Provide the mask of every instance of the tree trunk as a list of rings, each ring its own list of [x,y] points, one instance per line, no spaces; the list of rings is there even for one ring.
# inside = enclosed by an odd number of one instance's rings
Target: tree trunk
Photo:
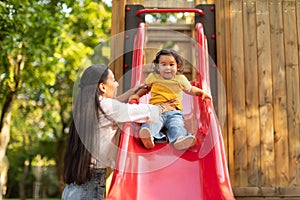
[[[63,179],[63,170],[64,158],[65,146],[66,142],[65,139],[58,139],[56,145],[56,154],[55,158],[56,162],[56,170],[58,178],[60,190],[60,194],[61,194],[65,186]],[[65,138],[64,136],[63,138]]]
[[[8,166],[9,166],[7,157],[5,155],[3,159],[0,163],[0,200],[2,200],[2,198],[6,195],[6,191],[7,185],[6,187],[7,176]]]
[[[21,200],[25,200],[26,198],[25,188],[25,184],[26,178],[28,174],[29,169],[28,165],[29,167],[29,161],[27,160],[25,160],[24,165],[22,176],[22,177],[19,183],[19,195]]]
[[[0,194],[0,200],[2,199],[2,195],[5,195],[6,191],[7,172],[9,167],[9,162],[6,156],[6,149],[9,141],[10,135],[9,136],[10,130],[11,112],[13,103],[15,98],[13,94],[10,96],[6,97],[6,101],[2,110],[1,121],[0,128],[1,126],[0,133]]]
[[[12,75],[13,73],[13,80],[9,83],[8,84],[8,88],[9,88],[6,94],[3,106],[2,106],[0,122],[0,165],[1,163],[0,172],[1,177],[0,182],[0,189],[1,197],[3,192],[6,187],[7,175],[7,171],[9,166],[9,162],[7,158],[6,157],[6,149],[9,141],[10,135],[10,127],[12,108],[14,101],[15,101],[18,90],[21,83],[20,76],[25,64],[23,54],[22,56],[21,51],[20,51],[16,57],[16,60],[11,54],[7,56],[10,64],[9,70]],[[18,48],[21,49],[23,44],[21,41],[18,45]],[[1,178],[4,177],[3,179]]]

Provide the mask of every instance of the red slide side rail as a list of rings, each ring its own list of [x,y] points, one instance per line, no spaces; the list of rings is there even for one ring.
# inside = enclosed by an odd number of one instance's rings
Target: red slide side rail
[[[197,23],[195,27],[196,36],[197,46],[198,55],[197,59],[198,69],[197,69],[199,74],[196,75],[200,78],[198,87],[207,91],[210,93],[211,93],[210,85],[209,66],[209,57],[207,47],[207,39],[205,34],[204,33],[204,28],[202,24],[201,23]]]
[[[144,62],[143,55],[145,53],[143,53],[145,38],[145,23],[140,23],[138,28],[138,32],[135,37],[134,40],[133,56],[132,65],[132,74],[131,87],[141,84],[141,81],[144,80],[143,74],[141,70],[143,69],[143,60]]]

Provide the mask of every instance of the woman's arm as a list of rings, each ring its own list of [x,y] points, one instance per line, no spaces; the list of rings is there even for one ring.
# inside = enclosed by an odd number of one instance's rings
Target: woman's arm
[[[146,84],[142,84],[142,85],[135,86],[135,87],[130,89],[117,97],[115,98],[118,100],[122,102],[127,102],[128,98],[133,95],[137,94],[140,97],[146,94],[147,92],[148,94],[148,88]]]
[[[103,110],[106,115],[110,117],[115,121],[119,123],[129,122],[150,123],[158,120],[159,115],[161,111],[159,107],[155,105],[145,104],[133,104],[123,103],[115,99],[108,98],[104,98],[100,103]]]

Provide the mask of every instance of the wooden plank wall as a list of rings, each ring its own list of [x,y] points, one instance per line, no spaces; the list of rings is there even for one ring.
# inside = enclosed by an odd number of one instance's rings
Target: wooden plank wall
[[[195,0],[195,5],[201,3],[216,3],[217,58],[218,68],[223,80],[226,89],[227,119],[223,129],[225,148],[227,154],[229,171],[233,188],[237,199],[253,199],[266,198],[275,199],[281,197],[285,199],[300,199],[300,79],[299,61],[300,57],[300,0],[201,0]],[[144,0],[136,1],[131,0],[126,2],[140,4],[152,2]],[[113,24],[120,20],[120,16],[113,16]],[[113,8],[115,3],[121,5],[123,1],[113,0]],[[112,9],[120,14],[124,11]],[[123,66],[116,66],[116,70]]]
[[[216,2],[216,9],[220,9],[217,25],[217,40],[218,56],[221,61],[218,65],[226,83],[228,114],[227,128],[229,163],[232,184],[237,197],[300,197],[300,171],[299,167],[300,155],[300,93],[299,72],[300,2],[295,0],[222,0]],[[225,39],[229,42],[221,41]]]

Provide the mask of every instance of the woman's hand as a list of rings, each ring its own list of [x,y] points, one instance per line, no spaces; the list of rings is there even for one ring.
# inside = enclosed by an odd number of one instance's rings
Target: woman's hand
[[[164,103],[156,105],[159,107],[160,113],[168,112],[169,111],[176,110],[176,106],[180,105],[179,104],[177,100],[179,99],[176,98],[172,99]]]
[[[140,97],[147,93],[148,92],[148,88],[146,84],[143,84],[136,86],[130,89],[117,97],[115,98],[118,100],[122,102],[127,102],[127,100],[128,100],[130,96],[134,95],[138,95]]]
[[[135,94],[140,90],[143,89],[148,89],[147,85],[145,84],[142,84],[138,85],[133,88],[132,89]]]
[[[140,97],[144,96],[146,94],[150,91],[150,89],[146,84],[142,84],[137,86],[136,86],[133,88],[134,94],[138,95]]]

